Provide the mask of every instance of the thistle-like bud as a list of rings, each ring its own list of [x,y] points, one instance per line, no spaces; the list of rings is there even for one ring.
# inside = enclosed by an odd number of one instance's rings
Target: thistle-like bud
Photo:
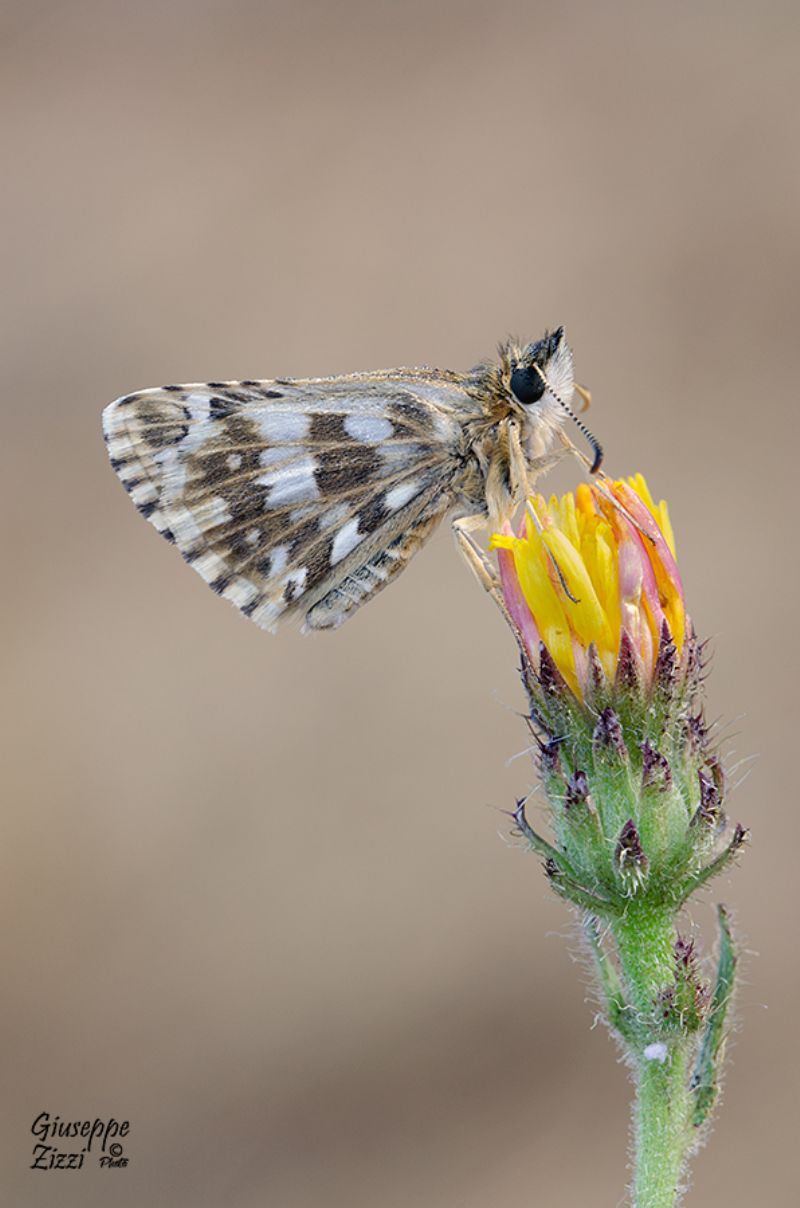
[[[581,770],[577,770],[570,777],[566,787],[565,799],[564,803],[567,810],[573,808],[577,805],[585,803],[589,794],[589,785],[586,773]]]
[[[672,775],[669,763],[665,756],[656,750],[647,738],[641,747],[642,757],[642,790],[654,787],[664,792],[672,786]]]
[[[649,865],[649,861],[642,847],[640,836],[633,819],[628,819],[620,832],[614,851],[614,859],[615,869],[625,894],[630,896],[639,891],[646,882]]]
[[[704,1024],[709,994],[708,987],[701,979],[694,941],[678,935],[674,945],[674,982],[661,993],[661,1004],[665,1026],[678,1031],[695,1032]]]
[[[602,758],[615,757],[622,761],[627,761],[627,754],[622,727],[619,718],[612,708],[608,707],[602,711],[593,731],[592,740],[594,752]]]
[[[631,479],[580,486],[575,495],[531,500],[519,533],[494,534],[505,603],[522,653],[524,682],[540,734],[541,769],[556,821],[557,846],[566,864],[580,872],[580,889],[610,896],[624,912],[634,892],[665,904],[684,899],[694,879],[703,879],[724,826],[722,769],[701,714],[702,654],[686,612],[666,503],[655,504],[641,475]],[[568,820],[578,803],[592,800],[592,828]]]
[[[723,818],[720,793],[715,782],[702,768],[698,772],[698,780],[700,791],[700,802],[691,822],[697,824],[704,824],[715,829]]]

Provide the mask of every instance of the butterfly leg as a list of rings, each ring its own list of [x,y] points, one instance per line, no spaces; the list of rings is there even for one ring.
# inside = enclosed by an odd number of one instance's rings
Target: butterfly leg
[[[510,614],[504,599],[497,571],[484,552],[471,537],[471,531],[485,526],[486,518],[480,514],[463,518],[453,522],[452,528],[461,553],[481,584],[498,607],[513,631],[517,633],[517,627]]]
[[[485,590],[494,596],[499,592],[499,580],[493,565],[485,553],[471,535],[474,531],[486,527],[486,517],[479,514],[456,519],[451,526],[460,552]]]
[[[511,423],[508,428],[509,436],[509,450],[510,474],[513,496],[515,500],[528,499],[532,493],[532,485],[529,475],[529,463],[522,446],[520,430],[516,423]]]
[[[578,459],[586,470],[590,472],[591,463],[588,457],[579,449],[573,443],[563,431],[558,431],[558,438],[566,454],[569,454]],[[600,472],[592,476],[593,479],[603,479],[605,476],[601,470]]]

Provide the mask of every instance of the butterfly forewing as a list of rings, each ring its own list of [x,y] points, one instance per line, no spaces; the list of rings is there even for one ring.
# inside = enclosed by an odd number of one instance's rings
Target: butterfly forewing
[[[476,406],[459,375],[424,369],[326,379],[224,383],[165,387],[123,397],[105,409],[104,428],[112,464],[138,507],[212,587],[264,628],[272,629],[284,614],[302,612],[311,627],[336,625],[398,573],[454,500],[454,485],[463,462],[463,423]]]

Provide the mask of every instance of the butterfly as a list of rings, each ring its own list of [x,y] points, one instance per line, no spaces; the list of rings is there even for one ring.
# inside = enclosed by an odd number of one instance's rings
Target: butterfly
[[[572,354],[561,327],[525,347],[510,340],[500,346],[498,359],[462,373],[423,367],[308,379],[249,380],[166,386],[125,395],[104,409],[103,424],[111,464],[139,510],[219,595],[233,603],[259,626],[272,631],[283,618],[301,615],[308,629],[338,627],[402,571],[446,513],[453,513],[456,538],[479,574],[486,574],[470,532],[483,525],[498,528],[530,493],[533,481],[573,447],[560,430],[567,415],[578,424],[593,449],[592,471],[598,470],[603,451],[570,407],[577,393],[588,406],[588,393],[574,382]]]

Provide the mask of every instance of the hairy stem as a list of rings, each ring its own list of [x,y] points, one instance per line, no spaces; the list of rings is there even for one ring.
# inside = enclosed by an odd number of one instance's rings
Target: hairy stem
[[[685,1041],[671,1046],[666,1061],[640,1059],[637,1071],[637,1095],[635,1109],[636,1150],[633,1201],[635,1208],[672,1208],[679,1203],[681,1179],[691,1138],[689,1122],[692,1104],[688,1084],[688,1058]]]
[[[692,1140],[690,1120],[693,1102],[689,1087],[690,1037],[664,1033],[661,1017],[664,991],[674,983],[675,928],[671,910],[633,899],[625,915],[613,924],[626,996],[635,1013],[639,1042],[628,1047],[634,1064],[637,1096],[634,1110],[635,1160],[633,1199],[634,1208],[674,1208],[678,1202],[681,1176]]]
[[[640,1023],[645,1027],[651,1022],[657,1027],[657,1000],[660,993],[674,981],[674,948],[676,935],[673,917],[675,911],[668,907],[658,907],[632,899],[624,914],[613,922],[612,929],[618,948],[622,972],[629,1000],[638,1012]]]

